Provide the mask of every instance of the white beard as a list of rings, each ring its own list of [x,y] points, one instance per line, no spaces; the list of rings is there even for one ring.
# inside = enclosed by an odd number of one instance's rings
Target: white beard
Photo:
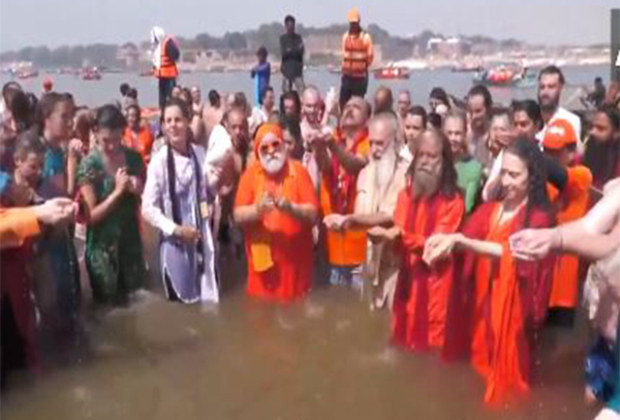
[[[375,161],[375,185],[382,194],[387,188],[388,188],[394,174],[395,168],[397,161],[397,157],[393,149],[386,152],[379,160]]]
[[[279,153],[272,156],[267,156],[260,154],[259,156],[260,162],[264,170],[270,175],[275,175],[279,173],[283,168],[286,161],[285,154]]]

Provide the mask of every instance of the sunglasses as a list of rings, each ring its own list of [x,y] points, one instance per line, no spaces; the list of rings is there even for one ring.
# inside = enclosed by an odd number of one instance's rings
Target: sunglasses
[[[282,150],[281,149],[283,144],[282,141],[278,140],[268,144],[264,144],[259,147],[259,150],[261,154],[271,153]]]

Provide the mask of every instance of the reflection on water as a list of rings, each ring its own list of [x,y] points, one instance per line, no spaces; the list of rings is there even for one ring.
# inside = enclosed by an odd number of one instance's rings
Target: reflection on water
[[[140,291],[130,306],[87,315],[85,339],[68,347],[63,362],[52,362],[35,380],[24,374],[13,377],[2,403],[2,418],[7,420],[60,419],[283,419],[513,419],[589,419],[594,415],[583,407],[582,360],[586,334],[583,326],[560,335],[550,330],[543,345],[542,372],[530,400],[517,406],[491,410],[482,406],[483,384],[466,364],[444,364],[433,355],[415,355],[388,345],[390,318],[386,312],[371,312],[357,292],[344,288],[317,287],[307,300],[284,306],[251,300],[244,295],[242,283],[229,281],[241,276],[239,266],[228,263],[224,277],[229,286],[220,307],[185,306],[164,301],[159,287],[154,287],[155,292]]]

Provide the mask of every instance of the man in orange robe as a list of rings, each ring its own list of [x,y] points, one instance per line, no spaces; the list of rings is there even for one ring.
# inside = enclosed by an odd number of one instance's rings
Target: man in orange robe
[[[343,111],[340,128],[334,137],[316,139],[313,146],[321,173],[320,192],[320,202],[323,218],[332,214],[349,215],[354,213],[357,177],[368,162],[370,147],[367,123],[370,116],[370,105],[360,97],[353,97],[347,103]],[[328,261],[331,268],[330,277],[330,284],[353,283],[357,286],[361,286],[360,268],[366,257],[366,235],[364,229],[354,228],[339,230],[330,224],[330,218],[325,218],[325,224],[327,228],[326,239],[326,246]]]
[[[281,130],[276,124],[263,124],[257,132],[255,142],[256,161],[242,175],[236,197],[234,219],[244,230],[246,251],[248,262],[248,294],[255,297],[286,301],[305,295],[311,287],[313,256],[313,243],[311,230],[318,214],[318,203],[310,176],[301,164],[288,158]]]
[[[424,351],[431,347],[442,348],[444,344],[447,307],[453,276],[453,262],[448,259],[433,267],[428,266],[422,259],[425,242],[432,235],[438,233],[453,233],[458,230],[465,212],[463,200],[456,183],[457,177],[451,158],[449,142],[442,133],[434,131],[425,131],[419,138],[415,156],[408,174],[406,187],[400,192],[394,215],[395,227],[389,229],[373,228],[368,233],[372,241],[395,240],[402,246],[403,260],[394,298],[393,342],[415,350]]]
[[[557,212],[556,216],[558,224],[564,224],[580,218],[587,212],[593,178],[589,169],[581,165],[574,165],[577,149],[577,136],[572,125],[565,120],[560,119],[551,123],[545,133],[543,144],[545,153],[555,158],[562,166],[567,168],[568,180],[564,189],[560,194],[554,187],[549,187],[549,194]],[[565,319],[571,325],[574,318],[574,310],[577,305],[579,293],[579,259],[577,255],[566,253],[556,259],[549,306],[552,310],[549,315],[560,322]]]

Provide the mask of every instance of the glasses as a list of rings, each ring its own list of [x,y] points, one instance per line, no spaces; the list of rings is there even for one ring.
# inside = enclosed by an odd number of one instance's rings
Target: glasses
[[[267,144],[261,145],[259,149],[262,155],[263,154],[272,153],[278,151],[280,151],[282,147],[282,141],[274,141],[274,142]]]

